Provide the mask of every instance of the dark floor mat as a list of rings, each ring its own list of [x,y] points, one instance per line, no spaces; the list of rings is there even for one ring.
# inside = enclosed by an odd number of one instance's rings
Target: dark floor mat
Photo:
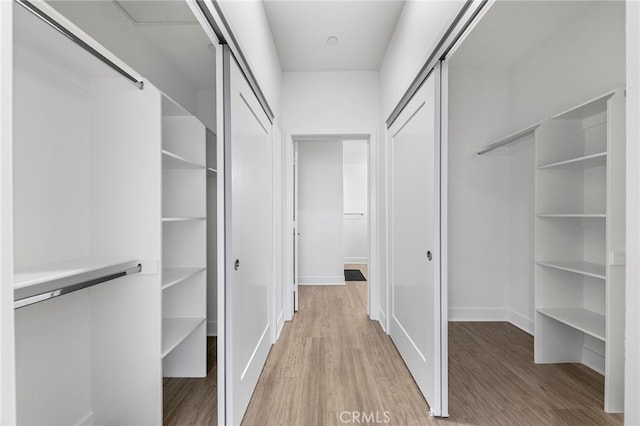
[[[366,281],[366,279],[360,270],[354,269],[345,269],[344,271],[345,281]]]

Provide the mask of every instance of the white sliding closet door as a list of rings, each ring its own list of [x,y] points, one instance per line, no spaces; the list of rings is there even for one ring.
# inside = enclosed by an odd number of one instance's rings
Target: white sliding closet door
[[[270,349],[269,316],[269,290],[272,277],[272,212],[271,125],[259,102],[230,52],[225,48],[224,60],[225,80],[225,139],[226,231],[226,334],[227,366],[226,370],[227,424],[240,424]]]
[[[446,358],[447,348],[443,341],[443,333],[446,343],[446,310],[442,309],[440,222],[440,65],[430,75],[389,129],[391,157],[390,213],[391,307],[390,335],[435,416],[446,416]]]

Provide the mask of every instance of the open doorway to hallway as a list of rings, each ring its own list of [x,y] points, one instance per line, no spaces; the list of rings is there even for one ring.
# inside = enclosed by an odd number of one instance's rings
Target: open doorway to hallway
[[[298,286],[319,285],[343,285],[354,280],[362,280],[360,286],[364,290],[365,312],[369,315],[371,290],[367,284],[369,277],[370,246],[372,225],[369,218],[371,207],[371,172],[369,168],[371,151],[371,136],[360,135],[328,135],[301,137],[292,137],[294,155],[292,203],[294,232],[293,269],[293,282],[294,304],[297,311]]]

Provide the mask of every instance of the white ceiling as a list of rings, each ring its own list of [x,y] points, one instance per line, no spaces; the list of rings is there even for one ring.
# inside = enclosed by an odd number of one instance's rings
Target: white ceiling
[[[453,55],[451,62],[451,67],[508,68],[514,65],[529,52],[542,44],[547,37],[551,37],[563,29],[565,25],[588,7],[596,3],[592,1],[497,1],[464,41]]]
[[[404,5],[404,0],[361,0],[339,1],[307,0],[263,0],[264,6],[279,56],[283,71],[331,71],[378,70],[397,21]],[[339,42],[333,46],[327,44],[326,39],[331,36],[336,36]]]

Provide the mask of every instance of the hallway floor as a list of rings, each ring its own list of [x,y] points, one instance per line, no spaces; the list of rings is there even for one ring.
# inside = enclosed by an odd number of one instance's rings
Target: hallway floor
[[[293,321],[286,323],[277,344],[273,346],[243,421],[243,425],[338,425],[342,424],[449,425],[622,425],[622,415],[609,415],[602,412],[603,378],[582,365],[534,365],[533,360],[533,337],[507,323],[449,323],[450,418],[434,419],[428,415],[429,408],[390,339],[376,322],[369,320],[366,314],[367,282],[349,282],[344,286],[300,286],[300,308]]]
[[[533,363],[533,338],[510,324],[498,322],[474,323],[449,323],[450,418],[434,419],[428,415],[429,408],[390,339],[376,322],[369,320],[366,314],[367,282],[349,282],[344,286],[301,286],[300,291],[300,309],[294,320],[285,324],[280,339],[272,348],[243,421],[243,425],[285,425],[289,426],[363,424],[421,425],[622,425],[623,415],[608,415],[602,411],[604,382],[602,377],[584,366],[575,364],[537,365]],[[209,373],[206,379],[164,379],[164,425],[217,425],[216,362],[216,339],[209,337],[208,342]]]

